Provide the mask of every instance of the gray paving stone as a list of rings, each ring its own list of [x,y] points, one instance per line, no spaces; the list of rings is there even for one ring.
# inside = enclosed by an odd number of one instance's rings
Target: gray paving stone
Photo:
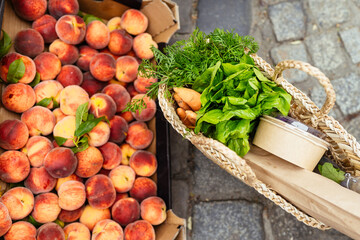
[[[360,111],[360,101],[359,97],[360,83],[360,76],[351,73],[348,76],[331,81],[335,91],[336,95],[336,102],[340,109],[344,115],[354,114]],[[325,93],[321,87],[315,87],[311,93],[311,98],[318,106],[322,106],[325,101]]]
[[[317,20],[319,25],[324,28],[329,28],[341,23],[348,21],[350,18],[350,11],[348,5],[348,0],[309,0],[309,7],[312,13],[315,17]]]
[[[305,33],[305,17],[303,11],[300,0],[295,2],[287,2],[281,3],[274,5],[269,6],[269,16],[273,24],[274,31],[277,39],[279,41],[291,40],[295,40],[303,38]]]
[[[264,239],[264,235],[262,227],[262,205],[254,203],[250,203],[245,201],[227,201],[223,202],[208,202],[210,203],[202,202],[195,205],[194,210],[193,225],[192,240],[240,240],[260,240]]]
[[[199,0],[198,7],[198,16],[197,25],[199,29],[207,33],[211,32],[216,28],[228,29],[229,30],[234,29],[234,33],[235,32],[241,35],[247,35],[249,32],[251,24],[251,0],[225,0],[221,1],[221,3],[217,0]]]
[[[353,1],[360,9],[360,0],[353,0]]]
[[[348,53],[351,57],[353,63],[355,63],[355,64],[360,62],[360,31],[358,27],[354,27],[346,30],[340,31],[340,35],[346,49]]]
[[[306,38],[305,43],[307,47],[313,62],[315,66],[321,69],[327,76],[335,73],[344,66],[345,58],[344,53],[340,45],[338,36],[336,32],[329,32],[320,34],[312,35]]]
[[[172,180],[172,209],[179,217],[183,218],[187,218],[188,203],[189,197],[189,187],[187,182],[183,180]]]
[[[291,239],[296,240],[349,240],[352,239],[335,230],[322,231],[308,226],[299,221],[293,216],[283,210],[279,207],[272,203],[266,210],[265,208],[266,214],[263,215],[268,218],[263,222],[270,221],[272,232],[274,239],[279,240],[287,240]]]
[[[174,175],[179,174],[187,170],[188,162],[188,161],[191,157],[190,156],[190,147],[191,143],[187,140],[185,139],[171,127],[170,128],[170,140],[171,162],[171,166],[172,174]]]
[[[212,200],[216,200],[245,199],[250,201],[254,200],[263,199],[263,197],[259,194],[256,191],[228,173],[210,160],[205,157],[199,150],[195,150],[194,156],[195,168],[193,175],[194,181],[194,187],[193,192],[198,199],[205,201]]]
[[[306,51],[305,46],[302,42],[299,42],[295,44],[284,44],[274,48],[270,51],[271,56],[275,64],[279,63],[280,61],[287,60],[297,60],[306,62],[310,62]],[[284,71],[284,76],[289,82],[294,83],[301,82],[307,79],[308,75],[304,72],[299,70],[293,69],[289,70]]]
[[[192,14],[193,16],[193,0],[173,0],[178,4],[179,8],[180,26],[180,30],[178,30],[178,33],[190,33],[194,30],[196,22],[194,20]]]
[[[360,140],[360,118],[359,116],[355,118],[350,120],[350,121],[344,124],[343,125],[346,130],[357,139],[358,143]]]

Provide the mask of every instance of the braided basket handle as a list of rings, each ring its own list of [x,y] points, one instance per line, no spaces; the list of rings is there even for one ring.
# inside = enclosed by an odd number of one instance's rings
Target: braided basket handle
[[[328,114],[334,105],[336,100],[335,92],[333,87],[328,78],[317,68],[307,63],[300,61],[291,60],[287,60],[278,63],[275,68],[275,71],[273,77],[273,81],[279,84],[286,80],[282,77],[283,71],[287,69],[297,69],[302,71],[316,78],[323,87],[324,87],[326,95],[327,95],[326,100],[320,111],[321,114]]]

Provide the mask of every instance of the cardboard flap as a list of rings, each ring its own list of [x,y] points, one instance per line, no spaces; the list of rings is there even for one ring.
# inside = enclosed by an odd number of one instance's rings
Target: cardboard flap
[[[167,213],[167,218],[165,222],[159,226],[157,226],[155,230],[156,232],[156,240],[173,240],[178,239],[177,237],[181,232],[181,236],[186,236],[184,235],[185,229],[185,223],[186,225],[185,219],[180,218],[173,213],[172,210],[168,210]],[[185,239],[183,237],[179,239]]]

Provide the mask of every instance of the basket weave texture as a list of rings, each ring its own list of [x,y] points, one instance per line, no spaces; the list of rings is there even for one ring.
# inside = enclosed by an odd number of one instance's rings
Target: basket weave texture
[[[360,146],[356,139],[345,130],[338,121],[327,115],[335,103],[335,93],[329,79],[318,69],[307,63],[289,60],[281,62],[274,69],[264,60],[255,54],[250,54],[256,64],[263,73],[287,91],[293,98],[289,115],[296,119],[321,131],[326,134],[326,141],[330,143],[330,147],[326,154],[347,172],[357,175],[360,173]],[[187,139],[203,153],[208,158],[234,176],[255,189],[261,194],[272,201],[286,211],[294,216],[300,221],[309,226],[323,230],[330,229],[330,227],[303,212],[282,197],[264,183],[257,179],[253,171],[244,159],[239,156],[233,151],[218,141],[190,131],[182,122],[176,113],[172,99],[168,99],[167,88],[165,85],[161,85],[158,94],[159,104],[167,120],[177,132]],[[324,88],[327,96],[326,100],[321,110],[303,93],[283,78],[282,73],[284,70],[293,68],[301,70],[316,78]]]

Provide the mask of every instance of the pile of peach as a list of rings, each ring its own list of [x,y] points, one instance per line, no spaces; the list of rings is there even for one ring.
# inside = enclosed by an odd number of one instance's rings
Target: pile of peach
[[[20,31],[13,40],[16,52],[9,53],[0,60],[0,77],[7,85],[2,93],[2,103],[5,108],[21,115],[21,120],[7,120],[0,123],[0,147],[7,151],[0,155],[0,235],[6,240],[37,239],[42,240],[109,239],[130,240],[134,239],[155,240],[155,232],[153,226],[163,223],[166,218],[166,206],[163,200],[157,196],[157,184],[151,179],[157,169],[157,160],[154,154],[146,150],[153,141],[153,133],[146,123],[154,117],[156,110],[155,102],[144,95],[148,88],[156,79],[142,77],[138,75],[139,63],[144,59],[151,59],[153,55],[150,46],[158,47],[146,31],[148,24],[147,16],[137,10],[129,9],[122,16],[111,19],[106,24],[97,19],[87,24],[77,15],[79,8],[77,0],[12,0],[13,7],[18,16],[33,22],[31,28]],[[107,120],[101,121],[86,134],[89,147],[82,151],[76,153],[72,151],[77,139],[75,132],[78,126],[76,114],[78,107],[88,102],[88,112],[96,118],[103,117]],[[10,64],[20,58],[25,66],[25,72],[18,82],[9,84],[7,76]],[[127,105],[133,99],[144,99],[146,106],[141,112],[124,112]],[[37,229],[27,221],[43,224]],[[67,140],[62,144],[58,144],[54,139],[61,138]],[[40,82],[33,87],[36,75],[40,77]],[[65,222],[64,228],[54,222]],[[49,52],[44,52],[48,43]]]

